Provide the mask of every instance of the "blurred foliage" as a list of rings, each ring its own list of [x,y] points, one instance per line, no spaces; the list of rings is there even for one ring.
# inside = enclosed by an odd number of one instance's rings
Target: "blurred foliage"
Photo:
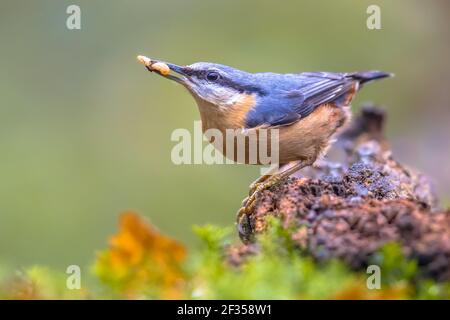
[[[128,212],[121,215],[119,232],[110,239],[109,248],[99,253],[92,272],[100,279],[101,286],[90,284],[92,289],[70,290],[66,289],[66,276],[39,266],[12,275],[0,271],[0,299],[102,299],[106,298],[123,299],[304,299],[450,299],[450,283],[436,283],[428,279],[419,279],[415,262],[406,260],[397,244],[391,243],[385,246],[374,258],[374,262],[380,266],[382,283],[381,288],[369,290],[366,284],[367,274],[351,271],[339,261],[331,261],[319,264],[303,254],[294,244],[289,230],[282,227],[278,220],[271,218],[268,230],[257,238],[258,254],[250,256],[238,267],[229,265],[224,258],[225,248],[230,245],[230,230],[210,225],[194,228],[195,233],[201,240],[201,247],[190,254],[189,258],[185,261],[185,249],[181,244],[161,234],[152,226],[134,213]]]
[[[124,213],[121,217],[119,233],[110,239],[110,248],[103,252],[99,253],[94,270],[100,279],[111,286],[115,291],[127,295],[137,291],[156,290],[147,294],[164,298],[179,298],[176,288],[182,285],[184,279],[180,264],[185,258],[185,248],[177,242],[160,234],[152,227],[141,220],[135,213]]]
[[[19,270],[8,273],[0,274],[0,300],[9,299],[24,300],[47,299],[88,299],[93,297],[84,287],[79,290],[68,290],[66,284],[67,275],[45,267],[34,266],[23,270]]]

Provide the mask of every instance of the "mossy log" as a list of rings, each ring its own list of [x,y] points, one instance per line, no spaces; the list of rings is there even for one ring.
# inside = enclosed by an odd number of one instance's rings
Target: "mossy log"
[[[228,261],[232,264],[239,264],[245,256],[257,253],[257,244],[253,243],[255,234],[264,232],[267,226],[267,216],[274,216],[280,218],[284,226],[292,228],[292,237],[302,251],[320,261],[338,258],[355,270],[365,268],[369,263],[373,254],[388,242],[396,242],[401,245],[405,256],[417,261],[421,275],[440,281],[450,281],[450,211],[440,210],[430,182],[426,176],[400,163],[393,158],[389,145],[383,133],[385,113],[374,106],[364,106],[359,117],[355,118],[350,127],[340,135],[328,158],[320,162],[314,167],[302,172],[279,185],[263,192],[258,198],[254,211],[237,227],[244,244],[229,247],[227,251]]]

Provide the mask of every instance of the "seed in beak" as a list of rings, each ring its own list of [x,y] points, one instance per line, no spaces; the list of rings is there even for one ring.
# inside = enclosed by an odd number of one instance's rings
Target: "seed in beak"
[[[151,60],[151,59],[147,57],[142,55],[138,55],[137,58],[138,61],[148,67],[151,66],[152,61]]]
[[[151,67],[155,70],[160,72],[164,76],[169,74],[170,72],[170,68],[165,63],[161,62],[157,62],[153,64],[152,65]]]
[[[138,61],[143,64],[151,71],[157,71],[162,75],[166,76],[170,73],[170,69],[167,64],[163,63],[164,62],[153,61],[149,58],[145,56],[141,55],[137,56]]]

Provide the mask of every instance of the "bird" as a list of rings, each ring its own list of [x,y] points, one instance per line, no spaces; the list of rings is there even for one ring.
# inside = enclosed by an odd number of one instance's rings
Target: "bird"
[[[350,104],[357,92],[366,84],[373,81],[394,76],[390,73],[376,70],[344,73],[330,72],[277,73],[271,72],[251,73],[221,64],[206,62],[198,62],[183,66],[153,59],[140,55],[138,59],[147,69],[184,86],[196,101],[200,114],[203,132],[214,128],[225,134],[226,130],[240,130],[244,136],[251,132],[256,132],[256,136],[260,140],[262,130],[277,130],[278,158],[279,165],[274,170],[263,175],[250,185],[249,195],[243,201],[237,215],[238,226],[242,218],[252,213],[257,197],[261,192],[278,184],[302,168],[313,165],[317,160],[324,156],[339,131],[347,125],[351,117]],[[219,148],[226,157],[230,153],[236,162],[236,150],[227,150],[223,142]],[[244,163],[249,163],[249,149],[246,144]],[[266,139],[265,143],[272,144],[272,139]],[[249,164],[260,164],[259,157],[255,162]]]

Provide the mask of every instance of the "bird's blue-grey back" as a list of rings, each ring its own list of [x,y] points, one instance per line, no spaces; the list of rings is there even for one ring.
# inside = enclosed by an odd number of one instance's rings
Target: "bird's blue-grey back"
[[[254,127],[265,124],[270,125],[285,125],[296,121],[309,115],[314,109],[323,104],[328,103],[334,103],[338,106],[342,106],[343,102],[347,100],[346,95],[355,89],[355,83],[360,84],[389,76],[389,74],[377,71],[369,71],[360,73],[341,73],[319,72],[308,72],[296,74],[283,74],[265,73],[255,74],[255,78],[267,94],[258,97],[259,100],[255,108],[248,113],[246,121],[248,127]]]
[[[208,70],[217,70],[221,73],[220,85],[240,92],[244,94],[255,95],[255,106],[248,112],[245,125],[250,128],[262,125],[276,126],[289,124],[307,116],[319,106],[326,103],[333,103],[339,107],[347,100],[346,95],[365,83],[374,80],[389,77],[389,73],[378,71],[369,71],[350,73],[312,72],[283,74],[270,72],[262,73],[251,73],[239,70],[225,65],[201,62],[189,66],[193,72],[208,72]]]

